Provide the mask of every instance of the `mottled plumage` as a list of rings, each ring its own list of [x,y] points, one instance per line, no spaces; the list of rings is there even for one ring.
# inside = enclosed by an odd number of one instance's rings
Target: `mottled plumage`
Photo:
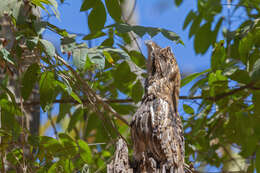
[[[161,48],[153,42],[150,41],[146,43],[148,50],[147,70],[148,76],[146,81],[145,92],[141,105],[135,114],[131,123],[131,135],[134,146],[134,159],[138,165],[139,169],[135,172],[164,172],[162,171],[180,173],[184,172],[183,166],[184,162],[184,143],[182,123],[177,109],[179,96],[180,80],[180,72],[175,58],[169,47]]]

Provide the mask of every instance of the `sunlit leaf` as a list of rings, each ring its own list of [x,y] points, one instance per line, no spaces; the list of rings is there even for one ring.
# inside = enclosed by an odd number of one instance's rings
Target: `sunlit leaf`
[[[183,104],[183,109],[185,112],[185,113],[193,115],[195,113],[192,107],[186,104]]]
[[[10,52],[6,49],[4,48],[0,48],[0,58],[1,58],[9,63],[14,65],[15,63],[15,62],[11,56]]]
[[[130,51],[129,53],[132,61],[137,65],[142,68],[145,68],[146,60],[145,58],[140,52],[136,51],[132,50],[134,51]]]
[[[41,39],[39,39],[40,45],[43,49],[47,56],[51,57],[55,56],[55,48],[51,42],[47,40]]]
[[[63,83],[59,81],[55,81],[57,85],[58,85],[65,91],[75,100],[79,103],[82,104],[82,102],[79,97],[72,89],[68,81],[66,81]]]
[[[224,45],[224,41],[222,39],[220,42],[215,44],[215,47],[212,53],[211,60],[211,66],[212,70],[216,70],[223,67],[223,64],[225,60],[226,56],[226,54]]]
[[[73,60],[74,64],[78,69],[83,70],[85,69],[86,60],[88,51],[88,48],[80,48],[73,50]]]
[[[92,158],[92,154],[90,149],[87,143],[84,141],[80,139],[80,140],[77,141],[80,149],[80,155],[81,159],[83,159],[86,163],[91,164],[93,162]]]
[[[206,70],[202,72],[198,73],[194,73],[188,76],[181,80],[181,87],[185,86],[186,85],[192,81],[193,80],[205,73],[210,72],[210,69],[209,69],[207,70]]]
[[[105,51],[103,51],[103,53],[105,57],[110,64],[114,64],[114,60],[113,59],[109,52]]]

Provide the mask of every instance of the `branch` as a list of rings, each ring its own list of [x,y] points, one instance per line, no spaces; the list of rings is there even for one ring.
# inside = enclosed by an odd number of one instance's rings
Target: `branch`
[[[228,91],[230,92],[225,92],[218,95],[214,97],[193,96],[179,96],[179,99],[186,100],[195,100],[202,99],[216,101],[221,99],[227,96],[233,95],[233,94],[242,90],[245,89],[260,90],[260,88],[258,87],[250,86],[253,84],[249,84],[244,86]],[[102,102],[104,102],[108,104],[113,103],[132,103],[133,101],[133,99],[129,98],[125,99],[102,99]],[[78,103],[76,100],[68,98],[69,99],[57,99],[53,100],[53,103],[71,103],[76,104]],[[27,106],[38,105],[40,104],[40,100],[33,100],[29,102],[24,102],[24,105]],[[89,100],[87,99],[82,99],[80,100],[84,103],[89,103]],[[16,103],[19,104],[21,103]]]
[[[123,122],[127,125],[130,126],[128,122],[123,118],[122,118],[120,114],[119,114],[109,105],[105,102],[104,103],[103,99],[92,90],[85,81],[86,80],[82,79],[80,75],[78,75],[78,73],[65,61],[60,56],[56,55],[57,60],[61,62],[64,65],[70,70],[77,80],[78,81],[82,84],[83,89],[82,91],[87,97],[89,102],[94,106],[96,106],[100,104],[103,105],[104,108],[110,112],[112,112],[116,118],[117,118]]]
[[[179,99],[186,100],[195,100],[202,99],[214,101],[217,101],[223,98],[234,94],[245,89],[260,90],[260,88],[258,87],[254,87],[252,83],[238,88],[236,88],[227,92],[224,92],[214,97],[193,96],[179,96]],[[102,99],[101,96],[98,96],[100,100],[101,101],[107,104],[114,103],[130,103],[134,102],[133,99],[129,98],[123,99]],[[76,99],[69,98],[67,99],[57,99],[53,100],[53,103],[67,103],[78,104],[78,101],[74,100]],[[40,104],[40,100],[31,100],[33,101],[23,103],[24,106],[29,106],[38,105]],[[81,99],[82,103],[87,104],[89,103],[89,99]],[[20,104],[19,102],[16,104]]]
[[[131,99],[104,99],[101,101],[108,103],[131,103],[134,101]],[[67,99],[57,99],[53,100],[53,103],[67,103],[78,104],[78,100],[77,102],[76,100],[71,98],[71,99],[69,98]],[[40,100],[33,100],[29,102],[24,102],[24,105],[27,106],[38,105],[40,104]],[[87,99],[81,99],[82,103],[89,103],[89,100]],[[21,103],[16,103],[19,104]]]

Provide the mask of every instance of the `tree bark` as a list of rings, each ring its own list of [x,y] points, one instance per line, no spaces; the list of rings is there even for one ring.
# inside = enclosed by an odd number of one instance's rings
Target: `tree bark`
[[[2,160],[5,165],[5,171],[7,171],[26,172],[28,171],[25,162],[26,158],[29,160],[32,156],[30,149],[26,144],[27,142],[29,133],[25,133],[28,129],[32,135],[39,135],[40,117],[40,105],[27,106],[23,106],[23,101],[21,95],[20,89],[21,87],[20,82],[21,76],[29,66],[33,63],[39,63],[39,59],[40,55],[37,54],[37,51],[30,51],[24,43],[18,43],[15,40],[16,33],[19,30],[11,23],[11,18],[8,13],[15,9],[18,11],[18,18],[22,18],[26,20],[29,15],[33,13],[36,17],[40,18],[40,12],[38,8],[35,8],[30,5],[29,1],[25,0],[21,1],[11,0],[4,0],[3,4],[6,5],[6,14],[0,18],[0,28],[1,26],[0,35],[0,48],[4,48],[11,52],[17,44],[23,49],[20,57],[13,53],[13,59],[17,62],[18,68],[10,66],[6,62],[1,62],[0,81],[3,81],[6,75],[9,77],[8,84],[8,89],[14,93],[16,101],[17,102],[21,103],[20,106],[23,116],[18,118],[20,124],[22,128],[20,136],[16,146],[12,145],[8,148],[10,151],[16,148],[20,148],[23,149],[23,156],[24,164],[14,165],[9,164],[6,160]],[[39,100],[38,88],[36,87],[31,95],[29,100]],[[1,124],[4,116],[0,111],[0,113]],[[4,124],[0,126],[4,128]]]

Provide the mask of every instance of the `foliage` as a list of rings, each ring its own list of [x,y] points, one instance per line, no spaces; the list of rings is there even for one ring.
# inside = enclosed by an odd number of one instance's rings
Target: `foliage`
[[[128,123],[136,109],[135,103],[141,100],[143,92],[143,78],[145,74],[145,58],[140,52],[127,49],[131,42],[131,32],[142,38],[146,33],[152,37],[160,33],[166,38],[177,43],[183,43],[177,34],[167,29],[127,24],[122,17],[121,1],[115,0],[84,0],[80,10],[89,12],[88,25],[91,33],[85,35],[81,43],[77,36],[70,33],[65,29],[55,26],[47,21],[38,20],[33,12],[21,13],[26,9],[40,8],[47,10],[50,6],[54,15],[59,16],[57,2],[53,0],[33,0],[29,1],[11,0],[5,0],[0,5],[0,17],[7,17],[13,28],[12,32],[15,40],[9,49],[6,45],[6,41],[10,44],[10,40],[3,40],[0,49],[0,62],[2,74],[0,88],[1,126],[0,130],[1,142],[1,159],[0,166],[1,172],[5,172],[6,167],[2,163],[8,163],[8,167],[26,170],[30,172],[47,172],[104,171],[106,166],[113,154],[115,141],[119,135],[123,137],[130,143]],[[212,48],[210,68],[202,72],[191,74],[182,80],[182,86],[192,84],[187,98],[191,100],[200,99],[195,107],[187,103],[181,106],[187,115],[184,121],[186,144],[186,162],[195,161],[195,168],[208,164],[219,167],[224,171],[230,171],[230,160],[236,164],[232,169],[239,167],[243,170],[249,172],[260,171],[259,131],[260,99],[260,40],[259,1],[241,0],[235,5],[226,6],[217,0],[198,0],[197,9],[189,12],[183,24],[183,29],[189,28],[189,36],[194,38],[194,49],[196,53],[203,54]],[[39,129],[54,129],[55,137],[31,134],[28,128],[22,122],[28,121],[26,107],[40,105],[42,110],[48,114],[48,122]],[[60,50],[54,47],[53,43],[44,39],[42,34],[44,30],[49,30],[58,35],[61,41]],[[225,26],[237,11],[245,13],[246,19],[240,22],[237,28]],[[105,39],[99,46],[89,48],[83,41],[97,38]],[[24,57],[28,58],[27,53],[37,54],[38,60],[29,64]],[[16,82],[18,87],[16,92],[9,87],[12,80]],[[41,98],[35,101],[32,96],[35,89]],[[106,25],[108,15],[112,18],[114,24]],[[224,8],[230,11],[226,18],[222,16]],[[177,6],[182,5],[182,0],[174,0]],[[49,116],[56,107],[60,108],[54,115]],[[57,128],[62,129],[63,133],[57,133]]]
[[[203,72],[190,75],[182,80],[184,85],[192,80],[196,80],[190,90],[191,99],[196,94],[200,93],[202,101],[197,103],[198,108],[195,112],[184,104],[184,111],[191,116],[185,121],[185,129],[189,129],[186,134],[186,155],[191,156],[202,168],[205,163],[217,167],[222,168],[222,171],[242,171],[249,172],[260,171],[259,152],[259,111],[257,107],[260,103],[257,101],[259,96],[259,61],[260,57],[259,32],[260,34],[259,9],[260,1],[247,1],[243,0],[228,3],[216,0],[197,0],[197,10],[191,10],[188,14],[184,22],[183,27],[185,30],[189,26],[189,36],[194,38],[194,48],[197,54],[204,54],[210,47],[214,47],[211,56],[211,68]],[[232,23],[236,15],[241,12],[247,17],[242,21]],[[222,16],[224,10],[228,11],[225,17]],[[238,27],[231,27],[235,23]],[[223,24],[224,20],[228,25]],[[222,29],[222,36],[219,35]],[[218,41],[217,38],[223,39]]]
[[[81,11],[91,10],[88,17],[88,25],[91,33],[85,36],[81,42],[76,42],[77,36],[46,21],[38,20],[33,11],[25,11],[28,9],[41,8],[46,11],[51,8],[55,15],[59,16],[57,2],[53,0],[39,0],[25,1],[15,0],[9,1],[5,0],[0,6],[1,10],[0,17],[7,18],[14,29],[12,34],[15,41],[7,48],[5,42],[10,42],[9,38],[3,38],[0,51],[1,66],[4,68],[3,72],[4,78],[1,82],[0,98],[1,116],[1,162],[11,166],[0,165],[2,173],[14,167],[20,170],[32,172],[66,172],[104,170],[107,162],[112,155],[114,142],[119,135],[129,138],[128,125],[130,117],[125,115],[133,114],[136,108],[131,101],[140,102],[143,92],[143,78],[145,67],[145,58],[139,51],[128,50],[127,46],[131,44],[130,31],[142,38],[147,33],[152,37],[160,33],[170,40],[183,44],[178,35],[171,31],[161,28],[138,26],[131,26],[122,20],[122,9],[119,1],[115,0],[103,1],[99,0],[91,1],[87,0],[82,3]],[[41,129],[54,128],[55,138],[46,136],[29,133],[29,129],[22,122],[29,121],[27,107],[35,106],[39,103],[42,110],[48,114],[48,123],[42,125]],[[59,50],[49,41],[43,38],[43,30],[51,31],[60,37],[60,49],[63,55],[60,55]],[[83,40],[91,40],[100,37],[106,37],[103,43],[95,47],[89,48]],[[10,80],[15,80],[18,86],[15,92],[10,89]],[[115,22],[113,25],[104,26],[109,14]],[[129,98],[131,102],[120,102],[119,95]],[[52,110],[56,109],[59,102],[59,109],[56,115],[51,115]],[[121,45],[115,46],[116,39],[122,40]],[[34,100],[35,91],[40,96],[39,100]],[[60,125],[64,133],[57,133]],[[64,60],[67,54],[69,59]]]

